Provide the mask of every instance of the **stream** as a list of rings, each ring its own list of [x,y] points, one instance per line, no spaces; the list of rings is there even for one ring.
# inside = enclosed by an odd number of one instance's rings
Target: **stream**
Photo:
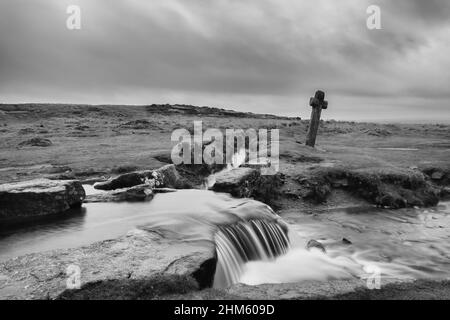
[[[216,243],[219,257],[218,270],[223,273],[215,286],[222,287],[238,281],[249,284],[298,282],[305,280],[319,280],[361,278],[376,269],[381,276],[399,279],[450,278],[450,202],[443,202],[434,208],[391,210],[370,207],[336,210],[319,214],[308,215],[294,210],[284,212],[282,218],[288,224],[287,231],[277,223],[278,218],[267,205],[248,199],[235,199],[228,195],[204,190],[181,190],[172,193],[156,194],[152,201],[128,203],[87,203],[81,208],[60,216],[11,228],[0,227],[0,261],[26,254],[51,250],[77,247],[98,241],[120,237],[135,227],[165,230],[168,236],[177,238],[183,241],[195,241],[213,238],[218,226],[233,224],[237,226],[230,229],[221,229]],[[304,248],[310,239],[318,240],[325,245],[326,253],[314,249],[309,251]],[[263,219],[274,219],[272,224],[257,222]],[[98,192],[89,186],[84,186],[87,193]],[[241,223],[248,219],[256,221],[249,224]]]

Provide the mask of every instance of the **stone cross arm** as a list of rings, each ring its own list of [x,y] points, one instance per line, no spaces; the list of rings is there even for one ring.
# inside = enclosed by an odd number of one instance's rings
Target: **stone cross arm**
[[[327,109],[328,105],[328,101],[324,100],[325,96],[325,93],[322,91],[317,91],[315,94],[315,96],[310,98],[310,106],[314,108],[318,108],[319,107],[322,109]]]

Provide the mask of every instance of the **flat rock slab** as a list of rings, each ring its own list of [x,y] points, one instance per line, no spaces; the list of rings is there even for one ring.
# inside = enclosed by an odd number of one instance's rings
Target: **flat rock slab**
[[[80,182],[75,180],[58,180],[39,179],[27,181],[0,185],[0,220],[16,219],[62,213],[73,207],[80,206],[85,197],[85,192]]]
[[[92,284],[104,283],[107,288],[109,282],[134,283],[151,283],[152,277],[163,276],[167,278],[181,276],[192,279],[201,287],[209,284],[214,275],[216,261],[214,243],[205,241],[200,243],[186,242],[164,239],[156,232],[137,230],[130,231],[127,235],[117,239],[98,242],[84,247],[31,254],[12,259],[0,264],[0,299],[54,299],[68,292],[80,294]],[[81,289],[69,289],[67,284],[71,276],[76,275],[78,269]]]

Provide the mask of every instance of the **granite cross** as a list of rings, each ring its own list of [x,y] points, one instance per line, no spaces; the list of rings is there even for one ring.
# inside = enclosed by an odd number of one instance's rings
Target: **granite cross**
[[[319,90],[315,94],[315,96],[310,98],[310,105],[312,108],[309,130],[308,131],[306,141],[306,145],[313,147],[315,146],[316,137],[320,121],[321,111],[328,108],[328,101],[325,101],[325,93]]]

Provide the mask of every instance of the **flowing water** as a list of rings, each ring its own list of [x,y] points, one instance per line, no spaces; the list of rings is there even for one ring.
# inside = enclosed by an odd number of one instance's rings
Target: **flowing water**
[[[24,254],[84,245],[97,241],[116,238],[137,227],[145,229],[159,229],[166,236],[185,241],[215,241],[218,261],[214,286],[223,287],[239,281],[249,284],[294,282],[305,280],[323,280],[362,277],[376,269],[383,277],[406,278],[450,277],[450,203],[443,203],[434,209],[410,209],[393,211],[374,208],[358,208],[351,210],[337,210],[320,214],[308,215],[293,210],[283,213],[283,221],[266,205],[249,199],[235,199],[228,195],[204,190],[181,190],[173,193],[157,194],[152,201],[141,203],[86,203],[82,208],[61,216],[12,228],[0,226],[0,261]],[[327,253],[316,250],[308,251],[304,247],[309,239],[317,239],[326,245]],[[342,242],[343,237],[351,240],[351,244]],[[91,187],[85,186],[88,193],[94,192]]]
[[[287,253],[290,246],[290,242],[287,235],[287,231],[282,228],[280,224],[263,220],[252,220],[241,222],[228,226],[220,226],[215,235],[215,240],[218,259],[214,287],[224,287],[239,282],[243,272],[243,268],[247,262],[254,261],[273,261],[278,257]]]
[[[293,210],[283,213],[283,218],[291,227],[291,235],[292,249],[285,255],[273,262],[253,262],[246,264],[244,273],[239,281],[250,284],[297,282],[305,280],[323,280],[353,278],[365,278],[376,273],[383,279],[437,279],[450,278],[450,202],[444,202],[434,208],[420,209],[389,210],[371,207],[336,210],[310,215],[301,214]],[[317,240],[326,246],[326,254],[318,250],[307,251],[303,249],[311,238]]]

